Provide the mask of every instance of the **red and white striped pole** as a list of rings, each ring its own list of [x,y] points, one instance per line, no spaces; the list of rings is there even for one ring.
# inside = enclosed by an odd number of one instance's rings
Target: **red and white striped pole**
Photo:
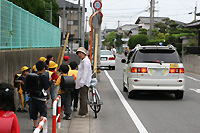
[[[47,118],[45,117],[43,117],[39,124],[36,128],[33,133],[40,133],[40,132],[42,129],[43,127],[43,133],[47,133],[48,129],[47,128]]]
[[[54,102],[53,103],[53,113],[52,128],[52,133],[56,133],[56,123],[58,123],[58,128],[61,128],[61,96],[58,96]],[[57,114],[57,102],[58,104],[58,117]]]

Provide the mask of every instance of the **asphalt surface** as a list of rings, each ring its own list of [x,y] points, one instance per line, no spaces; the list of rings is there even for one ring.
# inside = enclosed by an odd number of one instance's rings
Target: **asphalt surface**
[[[93,116],[95,115],[90,110],[89,119],[87,120],[83,120],[86,121],[80,124],[78,119],[74,119],[74,127],[66,126],[70,128],[63,131],[69,131],[73,133],[76,128],[76,124],[83,125],[89,121],[89,127],[90,133],[147,133],[139,130],[143,126],[148,133],[199,133],[200,131],[200,75],[190,74],[192,73],[186,73],[185,80],[186,78],[185,89],[185,94],[183,99],[179,100],[175,99],[173,94],[164,93],[144,94],[137,95],[136,99],[128,99],[128,93],[122,91],[123,73],[123,69],[124,65],[120,62],[124,55],[118,55],[116,61],[116,70],[106,70],[102,70],[100,76],[101,80],[98,84],[98,88],[101,98],[102,102],[104,103],[101,110],[98,114],[98,118],[96,120]],[[16,112],[21,129],[21,133],[28,133],[32,131],[33,122],[29,118],[28,113],[20,113]],[[51,132],[52,116],[52,110],[49,102],[48,111],[48,131]],[[116,87],[122,95],[122,97],[119,97],[105,73],[107,71],[110,76],[113,80]],[[123,100],[123,103],[128,102],[125,107],[122,103]],[[85,129],[84,133],[88,133]],[[136,118],[139,118],[138,122]],[[72,122],[68,121],[73,124],[73,119]],[[139,127],[138,124],[142,124]],[[126,107],[130,106],[130,108]]]
[[[180,100],[175,99],[174,95],[166,93],[142,94],[137,95],[136,99],[128,99],[128,95],[127,92],[123,92],[122,89],[123,75],[122,77],[124,64],[120,62],[124,55],[118,55],[116,62],[116,70],[106,70],[111,77],[123,96],[137,116],[142,124],[144,126],[148,133],[199,133],[200,131],[200,76],[194,74],[186,73],[185,79],[186,81],[185,86],[185,90],[184,99]],[[138,133],[140,127],[136,127],[137,122],[134,123],[126,109],[123,105],[114,89],[104,71],[101,71],[101,81],[98,85],[98,89],[102,100],[104,104],[101,110],[98,115],[98,119],[90,118],[90,132],[93,133],[132,133],[130,132]]]

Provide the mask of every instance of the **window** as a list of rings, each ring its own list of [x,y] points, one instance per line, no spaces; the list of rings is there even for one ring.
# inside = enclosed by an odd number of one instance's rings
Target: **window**
[[[101,51],[101,55],[112,55],[112,52],[107,50],[105,51]]]
[[[68,25],[78,25],[78,20],[69,20],[68,23]]]
[[[180,63],[179,55],[178,55],[177,51],[173,50],[159,49],[151,49],[147,50],[139,50],[133,58],[132,61],[132,63],[156,63],[162,61],[165,63]]]

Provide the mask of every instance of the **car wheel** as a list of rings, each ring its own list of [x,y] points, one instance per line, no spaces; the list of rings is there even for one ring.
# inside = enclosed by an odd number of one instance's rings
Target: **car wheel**
[[[115,66],[114,67],[113,65],[112,70],[115,70]]]
[[[182,91],[177,91],[175,94],[175,98],[178,99],[183,99],[184,92]]]
[[[124,79],[123,80],[123,92],[128,92],[128,90],[125,86]]]
[[[130,91],[128,94],[128,98],[130,99],[134,99],[134,98],[136,94],[136,92],[134,91]]]

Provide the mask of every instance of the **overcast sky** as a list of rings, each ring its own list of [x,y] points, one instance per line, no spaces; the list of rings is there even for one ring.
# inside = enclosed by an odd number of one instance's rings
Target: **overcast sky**
[[[102,8],[102,12],[104,16],[103,18],[102,29],[107,28],[112,29],[116,29],[118,25],[118,19],[120,22],[120,26],[127,24],[135,24],[136,21],[139,16],[143,16],[148,17],[150,16],[149,10],[148,10],[150,6],[150,0],[102,0],[102,4],[103,4]],[[155,8],[156,12],[155,13],[155,17],[168,17],[171,19],[188,23],[194,20],[194,9],[196,5],[196,1],[197,3],[197,12],[200,12],[200,0],[156,0]],[[90,7],[90,1],[94,2],[94,0],[85,0],[86,2],[87,11],[86,16],[90,17],[89,16],[93,13]],[[193,14],[188,14],[189,12],[193,12]],[[68,0],[72,2],[75,0]],[[77,1],[73,2],[77,4]],[[197,19],[200,19],[200,17],[197,17]]]

